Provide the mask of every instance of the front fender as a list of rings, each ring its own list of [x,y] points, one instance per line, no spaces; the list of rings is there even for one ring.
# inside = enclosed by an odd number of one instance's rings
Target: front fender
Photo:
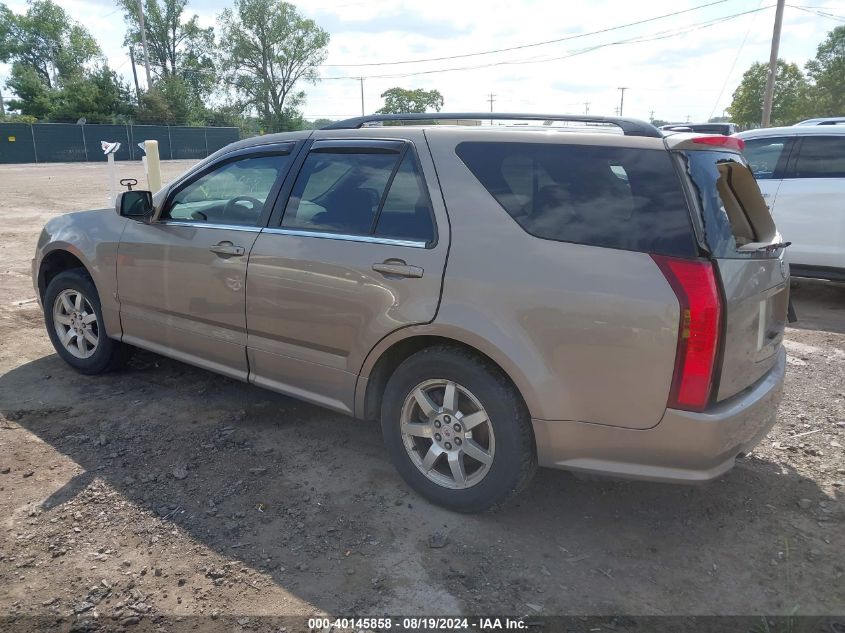
[[[119,337],[121,333],[116,279],[116,264],[120,237],[128,220],[117,216],[112,209],[65,214],[52,219],[46,224],[39,238],[33,265],[33,282],[40,298],[46,287],[44,277],[45,265],[52,261],[59,262],[58,253],[72,255],[88,272],[98,290],[106,331],[110,337]],[[67,268],[67,258],[63,258],[62,267]]]

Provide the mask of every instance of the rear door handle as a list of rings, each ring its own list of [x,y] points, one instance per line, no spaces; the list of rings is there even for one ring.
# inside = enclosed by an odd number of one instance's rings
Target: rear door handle
[[[234,245],[230,242],[225,241],[210,247],[210,251],[218,255],[227,257],[236,256],[243,256],[245,252],[244,247]]]
[[[410,278],[419,278],[423,277],[424,269],[420,267],[408,265],[402,260],[388,260],[382,263],[376,263],[372,265],[372,270],[380,273],[386,276],[390,276]]]

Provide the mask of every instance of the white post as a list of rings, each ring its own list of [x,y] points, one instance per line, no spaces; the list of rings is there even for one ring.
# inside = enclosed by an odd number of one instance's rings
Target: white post
[[[149,190],[155,193],[162,188],[158,141],[154,140],[147,140],[144,142],[145,160],[145,168]]]
[[[109,206],[113,207],[115,204],[117,193],[117,179],[116,166],[114,157],[114,153],[108,153],[107,156],[108,173],[109,185]]]

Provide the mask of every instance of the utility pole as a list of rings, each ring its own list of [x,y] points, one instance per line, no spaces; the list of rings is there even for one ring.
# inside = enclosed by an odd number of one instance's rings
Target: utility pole
[[[492,114],[493,110],[493,104],[495,100],[496,95],[490,92],[489,96],[488,101],[490,105],[490,111]],[[491,127],[493,125],[493,121],[491,118],[490,123]]]
[[[131,66],[133,75],[134,83],[136,90],[136,96],[139,107],[141,104],[141,98],[140,89],[138,81],[137,71],[134,56],[134,48],[130,43],[129,47]]]
[[[589,113],[589,109],[590,103],[589,101],[585,101],[584,103],[585,109],[585,115],[588,115]]]
[[[360,84],[361,106],[361,115],[365,117],[364,94],[364,77],[359,77]]]
[[[650,120],[650,122],[654,120],[654,112],[656,112],[652,109],[650,112],[649,122]]]
[[[147,84],[147,90],[150,90],[152,86],[152,82],[151,77],[146,34],[145,27],[144,15],[143,0],[138,0],[139,17],[139,21],[144,58]]]
[[[6,117],[5,116],[5,110],[3,98],[2,91],[0,91],[0,120],[1,120]]]
[[[624,97],[625,90],[629,89],[626,87],[620,87],[618,88],[620,91],[621,95],[620,100],[620,104],[618,110],[618,114],[620,117],[623,115]]]
[[[776,10],[771,47],[770,59],[764,95],[761,126],[765,128],[770,126],[772,108],[777,66],[778,54],[785,0],[778,0]]]

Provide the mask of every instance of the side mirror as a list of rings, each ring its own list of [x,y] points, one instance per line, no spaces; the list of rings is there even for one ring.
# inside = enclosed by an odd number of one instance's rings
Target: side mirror
[[[142,190],[132,190],[119,193],[115,202],[116,211],[120,216],[142,221],[148,221],[153,215],[155,211],[151,192]]]

